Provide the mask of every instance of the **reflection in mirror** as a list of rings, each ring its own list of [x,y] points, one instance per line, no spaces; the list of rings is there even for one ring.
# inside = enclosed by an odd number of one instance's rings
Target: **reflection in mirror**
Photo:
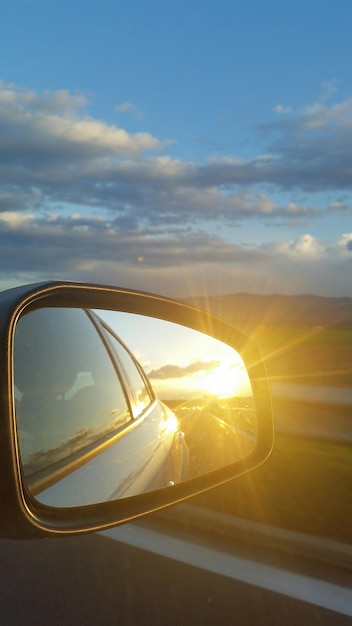
[[[223,467],[248,456],[254,448],[256,437],[256,415],[251,387],[247,372],[239,354],[229,346],[204,334],[176,324],[143,316],[118,312],[55,308],[41,308],[21,317],[16,327],[14,357],[15,406],[19,446],[24,478],[31,493],[42,503],[58,507],[80,506],[126,497],[161,488],[165,488]]]

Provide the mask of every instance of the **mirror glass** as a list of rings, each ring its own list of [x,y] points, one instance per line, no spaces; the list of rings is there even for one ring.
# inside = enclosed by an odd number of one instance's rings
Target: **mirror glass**
[[[79,506],[127,497],[173,485],[223,467],[249,455],[254,447],[256,439],[256,416],[252,390],[246,369],[239,354],[229,346],[202,333],[170,322],[133,314],[66,308],[42,308],[22,316],[16,326],[14,348],[14,387],[17,433],[24,479],[33,496],[42,503],[57,507]]]

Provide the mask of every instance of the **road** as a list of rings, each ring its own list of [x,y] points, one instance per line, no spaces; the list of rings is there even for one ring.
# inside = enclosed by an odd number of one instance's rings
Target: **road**
[[[188,411],[183,414],[183,420],[180,424],[180,428],[184,432],[189,452],[189,462],[188,479],[220,468],[233,463],[239,459],[247,457],[253,449],[255,442],[252,425],[244,432],[245,424],[242,409],[237,420],[236,413],[220,412],[218,416],[212,409]],[[240,423],[242,428],[237,428],[236,421]],[[255,411],[251,409],[250,414],[252,417]]]
[[[351,547],[269,527],[262,530],[249,521],[225,520],[223,515],[209,511],[198,512],[198,525],[183,505],[169,510],[174,517],[162,523],[155,516],[96,535],[37,541],[0,541],[0,623],[9,626],[51,625],[86,626],[126,624],[182,625],[223,624],[254,624],[258,626],[301,626],[350,626],[352,622]],[[351,402],[340,403],[340,394],[334,390],[323,408],[313,390],[287,387],[275,390],[274,406],[286,407],[287,414],[275,417],[281,428],[329,434],[328,430],[345,437]],[[271,550],[267,550],[260,543],[266,533]],[[304,411],[309,406],[309,421]]]
[[[270,534],[283,544],[290,542],[292,546],[307,539],[304,535],[267,527],[256,530],[254,523],[201,509],[184,505],[179,508],[186,517],[190,510],[195,532],[193,536],[188,533],[183,536],[174,520],[174,529],[168,532],[167,525],[162,532],[158,526],[154,529],[152,524],[147,523],[127,525],[103,532],[105,536],[177,561],[188,566],[194,566],[202,570],[262,589],[279,594],[348,616],[352,616],[352,590],[318,578],[279,567],[277,557],[275,565],[253,559],[253,545],[251,558],[236,555],[236,539],[232,538],[232,544],[229,548],[227,535],[221,550],[221,542],[214,540],[206,545],[200,540],[205,524],[216,525],[218,540],[224,530],[226,536],[229,530],[228,525],[232,528],[232,533],[236,532],[240,535],[260,533]],[[302,547],[312,555],[312,550],[324,552],[332,549],[333,542],[320,539],[314,539]],[[352,551],[351,547],[334,544],[345,564],[347,554],[351,563]],[[199,515],[202,522],[197,530],[195,519]],[[241,526],[236,528],[238,521]]]
[[[0,541],[1,562],[0,573],[0,622],[6,626],[63,626],[116,626],[116,624],[165,626],[181,626],[251,624],[258,626],[298,626],[305,623],[311,626],[351,626],[352,591],[337,584],[326,584],[309,576],[294,575],[280,568],[277,561],[273,566],[265,566],[252,560],[227,554],[212,545],[202,546],[190,536],[186,539],[164,532],[155,532],[132,524],[109,531],[102,535],[28,542]]]

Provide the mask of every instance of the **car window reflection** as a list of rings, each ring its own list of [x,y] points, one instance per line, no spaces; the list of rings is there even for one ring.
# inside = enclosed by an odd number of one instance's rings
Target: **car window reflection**
[[[152,393],[148,384],[139,368],[129,352],[121,344],[111,332],[104,326],[105,332],[114,354],[119,363],[121,364],[127,378],[128,386],[132,394],[132,412],[134,418],[138,417],[149,405],[152,399]]]
[[[20,319],[16,332],[15,351],[16,412],[22,461],[27,476],[74,455],[102,438],[106,438],[131,420],[129,406],[114,366],[104,345],[88,315],[84,310],[76,309],[44,308],[29,314]]]

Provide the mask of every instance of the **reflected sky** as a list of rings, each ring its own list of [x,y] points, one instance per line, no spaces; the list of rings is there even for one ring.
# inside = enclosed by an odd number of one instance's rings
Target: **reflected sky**
[[[99,315],[126,344],[141,364],[150,379],[155,390],[162,399],[182,397],[187,398],[197,395],[214,395],[220,398],[230,397],[235,395],[247,396],[252,394],[249,379],[242,360],[238,353],[227,345],[200,332],[172,323],[148,317],[126,313],[107,311],[96,311]]]

